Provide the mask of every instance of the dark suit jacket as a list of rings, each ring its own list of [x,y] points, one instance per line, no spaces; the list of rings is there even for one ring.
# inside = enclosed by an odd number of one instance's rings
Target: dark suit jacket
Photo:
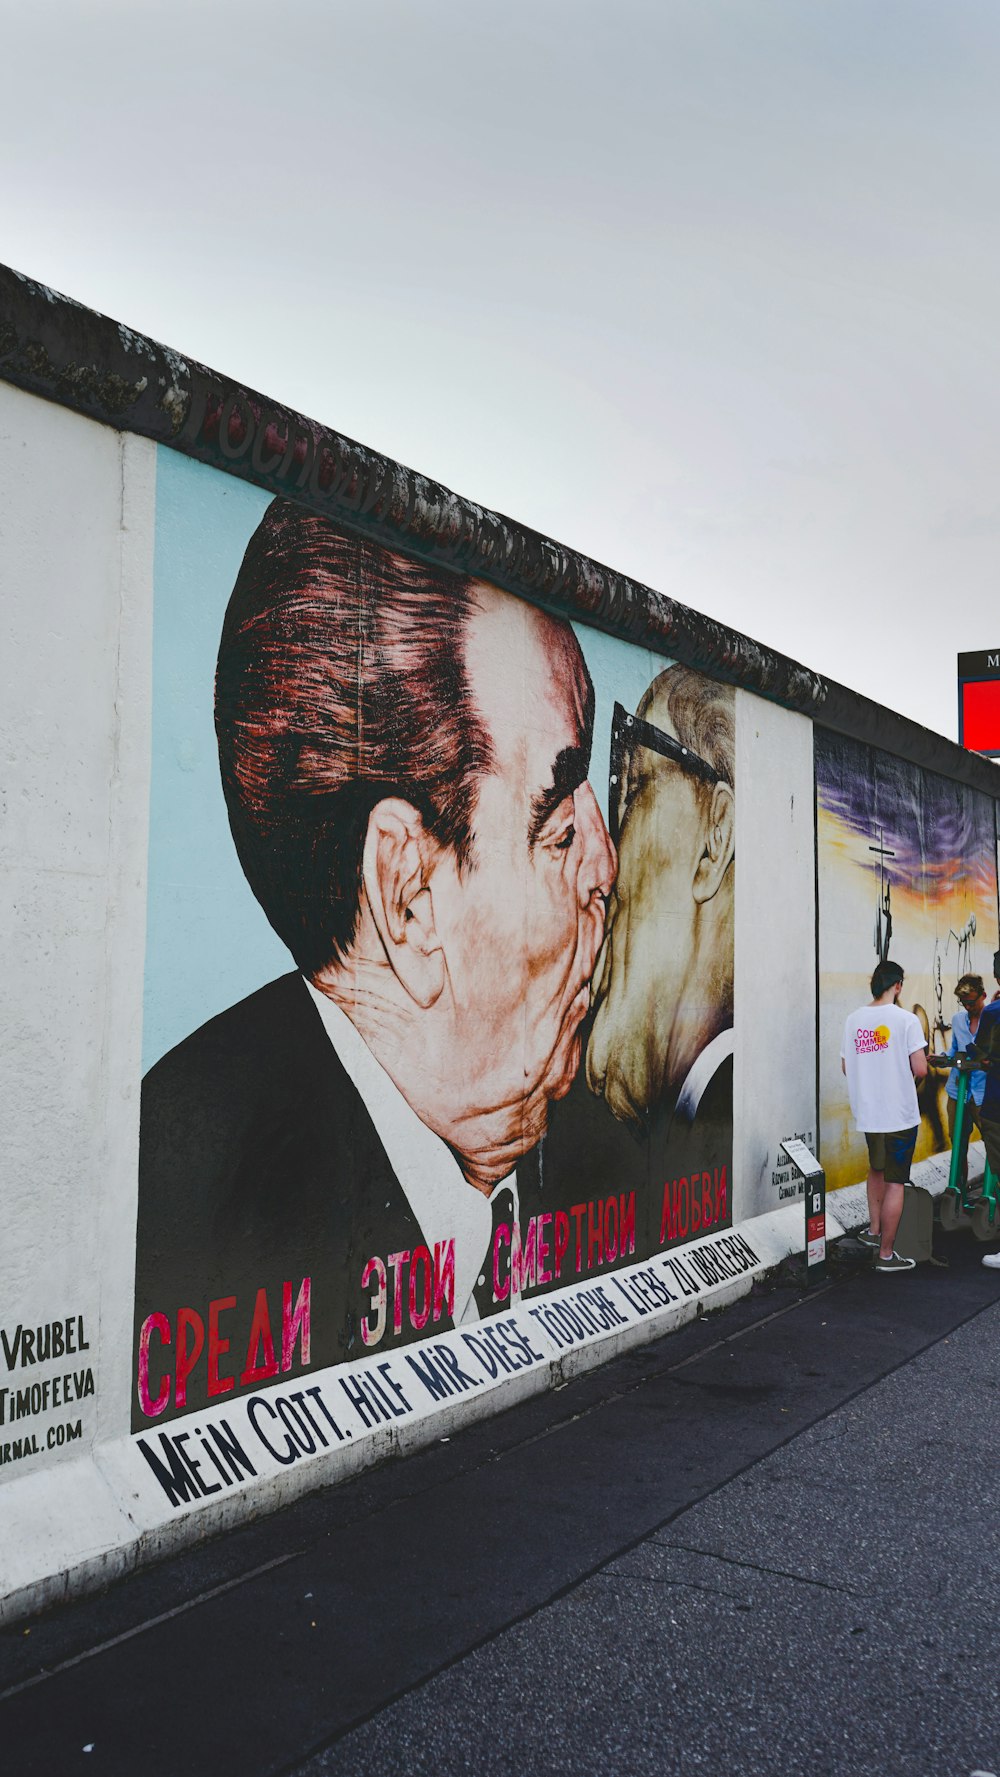
[[[185,1338],[189,1352],[203,1329],[204,1347],[190,1374],[184,1408],[176,1400],[176,1382],[165,1410],[152,1422],[135,1399],[133,1422],[136,1429],[262,1384],[251,1372],[269,1365],[267,1330],[260,1316],[259,1291],[266,1291],[266,1312],[279,1376],[302,1373],[300,1342],[287,1373],[282,1367],[282,1303],[286,1285],[294,1307],[303,1278],[310,1278],[311,1369],[363,1357],[371,1348],[362,1340],[361,1321],[371,1315],[372,1280],[363,1291],[360,1280],[368,1258],[414,1251],[424,1239],[361,1098],[337,1056],[301,976],[291,972],[202,1026],[157,1063],[144,1079],[141,1112],[135,1320],[136,1366],[141,1327],[149,1314],[164,1314],[170,1322],[170,1345],[157,1329],[150,1342],[150,1397],[156,1400],[165,1370],[176,1374],[179,1309],[192,1309]],[[404,1275],[401,1326],[395,1331],[393,1273],[389,1271],[385,1333],[375,1349],[378,1353],[452,1325],[446,1311],[419,1331],[411,1325]],[[214,1353],[219,1379],[235,1378],[226,1393],[208,1394],[209,1346],[226,1338],[230,1348]],[[211,1338],[210,1304],[227,1303],[216,1311],[216,1341]],[[251,1353],[247,1353],[256,1308],[259,1316]],[[422,1309],[424,1277],[421,1273],[417,1310]]]
[[[615,1118],[603,1098],[588,1090],[582,1065],[567,1097],[550,1107],[549,1128],[540,1152],[546,1207],[567,1208],[576,1200],[635,1195],[636,1210],[636,1250],[618,1254],[617,1264],[634,1262],[708,1231],[732,1224],[733,1057],[725,1056],[706,1086],[692,1121],[669,1108],[655,1109],[640,1127],[628,1125]],[[706,1188],[714,1214],[707,1227],[702,1226]],[[670,1213],[664,1217],[665,1193]],[[691,1208],[696,1189],[698,1209]]]
[[[734,1060],[731,1054],[724,1057],[706,1085],[692,1120],[675,1111],[654,1121],[651,1137],[656,1187],[652,1195],[650,1237],[654,1251],[732,1225],[733,1181],[732,1177]]]

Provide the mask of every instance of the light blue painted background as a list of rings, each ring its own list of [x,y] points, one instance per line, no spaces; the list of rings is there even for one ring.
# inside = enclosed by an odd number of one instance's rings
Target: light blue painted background
[[[216,655],[225,610],[247,542],[271,499],[271,495],[161,446],[157,456],[151,798],[143,1046],[144,1071],[195,1028],[293,965],[247,886],[233,847],[219,775],[213,720],[213,683]],[[667,663],[660,657],[583,626],[573,625],[595,684],[596,712],[591,779],[603,813],[607,816],[608,768],[612,711],[616,698],[633,711],[651,680]]]
[[[248,539],[270,501],[269,494],[160,446],[157,457],[154,581],[152,752],[143,1050],[143,1070],[199,1025],[289,967],[289,958],[248,888],[233,847],[219,773],[213,721],[214,669],[224,613]]]
[[[654,677],[671,663],[667,658],[574,622],[572,627],[584,654],[595,687],[595,718],[590,779],[605,821],[608,817],[608,780],[613,707],[616,700],[633,714]]]

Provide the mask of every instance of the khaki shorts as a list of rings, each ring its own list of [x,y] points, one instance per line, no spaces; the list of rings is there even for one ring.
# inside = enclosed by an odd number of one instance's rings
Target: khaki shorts
[[[866,1133],[865,1137],[868,1148],[870,1167],[874,1171],[883,1173],[886,1183],[908,1183],[910,1179],[910,1169],[919,1126],[915,1126],[907,1131]]]

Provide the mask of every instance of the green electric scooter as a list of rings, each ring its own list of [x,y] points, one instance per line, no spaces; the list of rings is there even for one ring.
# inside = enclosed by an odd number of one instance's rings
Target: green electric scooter
[[[984,1243],[994,1240],[1000,1233],[997,1176],[986,1162],[981,1194],[970,1194],[967,1180],[963,1185],[960,1174],[961,1137],[968,1111],[969,1076],[982,1068],[982,1061],[963,1054],[952,1064],[959,1070],[955,1122],[949,1180],[940,1202],[940,1220],[942,1229],[948,1232],[970,1226],[976,1238]]]

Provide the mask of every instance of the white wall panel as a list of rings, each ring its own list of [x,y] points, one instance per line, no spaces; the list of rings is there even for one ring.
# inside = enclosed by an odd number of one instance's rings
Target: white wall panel
[[[737,689],[737,877],[735,967],[734,1221],[780,1209],[795,1191],[795,1181],[780,1152],[779,1142],[796,1133],[813,1145],[816,1137],[816,998],[814,806],[812,722],[808,719]]]
[[[5,1233],[0,1249],[0,1322],[10,1347],[22,1328],[82,1320],[88,1350],[38,1365],[9,1364],[0,1351],[0,1388],[15,1389],[73,1370],[94,1369],[95,1395],[12,1423],[6,1394],[0,1444],[31,1433],[41,1449],[12,1466],[0,1465],[0,1482],[81,1453],[110,1422],[126,1423],[129,1355],[128,1316],[134,1225],[138,1068],[145,888],[148,685],[155,447],[0,384],[0,581],[5,639],[0,660],[0,866],[5,894],[2,959],[6,1015],[0,1047]],[[81,1440],[47,1451],[49,1427],[80,1419]]]

